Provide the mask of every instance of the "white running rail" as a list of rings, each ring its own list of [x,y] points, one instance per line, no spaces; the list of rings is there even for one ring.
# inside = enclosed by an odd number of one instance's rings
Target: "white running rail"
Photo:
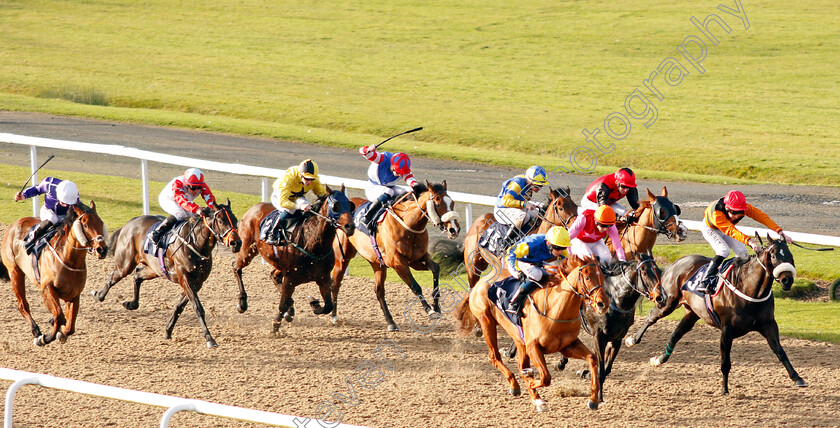
[[[276,426],[295,427],[307,420],[306,418],[238,407],[197,400],[188,399],[104,385],[35,373],[4,368],[0,368],[0,379],[13,381],[6,394],[4,416],[4,428],[13,428],[13,400],[16,392],[21,386],[30,384],[84,394],[160,407],[167,408],[162,417],[160,427],[167,428],[173,415],[180,411],[192,411],[197,413]],[[334,424],[338,428],[366,428],[358,426],[343,424]],[[328,425],[333,426],[333,422]]]

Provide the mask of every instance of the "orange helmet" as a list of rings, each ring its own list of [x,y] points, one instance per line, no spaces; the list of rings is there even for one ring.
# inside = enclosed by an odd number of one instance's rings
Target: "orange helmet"
[[[614,225],[616,221],[616,216],[614,210],[610,206],[606,205],[602,205],[597,208],[595,212],[594,217],[596,221],[602,224],[609,225]]]

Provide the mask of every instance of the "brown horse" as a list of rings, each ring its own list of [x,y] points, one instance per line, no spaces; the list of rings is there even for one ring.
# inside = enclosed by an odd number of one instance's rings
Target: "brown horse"
[[[706,309],[703,297],[680,288],[699,269],[709,263],[710,259],[699,255],[691,255],[680,258],[664,272],[662,282],[668,298],[663,308],[654,307],[635,336],[626,338],[627,345],[632,346],[640,342],[643,335],[648,327],[680,306],[685,307],[685,314],[673,332],[666,346],[664,354],[651,358],[652,366],[659,366],[668,360],[680,338],[691,329],[699,319],[721,330],[720,348],[723,383],[722,394],[729,394],[728,377],[731,366],[730,352],[733,340],[752,331],[757,331],[764,337],[797,386],[804,387],[809,386],[794,369],[780,343],[778,327],[774,315],[774,302],[772,288],[774,281],[779,281],[785,291],[790,289],[796,273],[793,257],[784,239],[774,240],[768,237],[769,243],[756,254],[745,260],[737,260],[728,277],[723,279],[717,295],[712,298],[712,306],[720,321],[719,326]]]
[[[290,238],[291,242],[281,246],[272,246],[259,239],[261,220],[275,209],[273,205],[266,203],[256,204],[247,211],[239,226],[239,233],[242,238],[243,250],[234,259],[233,268],[240,292],[238,309],[240,313],[247,311],[247,297],[242,279],[242,271],[258,253],[274,268],[270,276],[281,294],[279,309],[274,325],[274,332],[278,330],[283,319],[290,323],[293,319],[294,309],[292,296],[295,286],[315,280],[325,303],[323,308],[315,301],[310,302],[316,314],[325,314],[333,310],[333,306],[331,269],[336,258],[332,246],[337,230],[341,230],[344,235],[353,235],[355,230],[352,217],[354,206],[346,197],[344,185],[337,191],[333,191],[327,187],[328,195],[315,203],[311,212],[295,230]]]
[[[610,304],[609,297],[603,287],[604,277],[597,260],[590,256],[583,259],[574,256],[563,261],[556,273],[552,272],[545,287],[532,293],[531,298],[532,304],[523,307],[523,321],[524,342],[520,337],[517,329],[488,298],[488,291],[491,284],[483,276],[453,313],[459,323],[459,329],[462,334],[468,334],[478,322],[480,326],[489,349],[489,361],[506,377],[511,395],[519,395],[520,387],[514,375],[502,362],[497,340],[497,325],[501,325],[510,337],[514,339],[519,357],[519,371],[528,382],[527,387],[531,398],[538,411],[548,411],[547,405],[541,398],[536,388],[550,386],[551,376],[545,362],[545,354],[560,352],[566,357],[587,360],[592,374],[591,389],[588,407],[593,410],[598,408],[600,385],[598,378],[598,364],[596,356],[578,338],[581,325],[580,309],[583,302],[587,301],[601,314],[606,313]],[[530,361],[534,361],[540,380],[536,381],[529,367]]]
[[[663,186],[661,196],[656,196],[647,188],[648,200],[640,201],[640,207],[635,211],[638,221],[630,226],[621,226],[620,234],[623,248],[628,258],[637,253],[647,253],[652,249],[659,234],[664,234],[670,239],[677,241],[683,241],[686,237],[686,229],[679,220],[680,208],[668,199],[667,187]]]
[[[20,312],[30,323],[35,345],[43,346],[57,339],[63,343],[75,330],[75,324],[79,309],[80,295],[84,288],[87,274],[85,249],[91,253],[97,253],[100,259],[105,258],[107,251],[106,240],[107,232],[103,222],[97,213],[95,203],[91,202],[90,209],[79,204],[72,207],[62,222],[56,225],[57,232],[50,240],[37,262],[38,272],[33,265],[32,256],[26,254],[23,242],[32,226],[41,221],[36,217],[25,217],[14,222],[4,237],[0,254],[2,261],[0,265],[0,278],[10,279]],[[26,277],[40,288],[45,305],[52,314],[52,328],[46,335],[42,334],[38,325],[32,317],[26,296],[25,285]],[[64,301],[66,308],[66,318],[59,301]]]
[[[182,294],[166,327],[165,334],[166,339],[170,339],[176,322],[187,303],[191,302],[200,323],[208,347],[216,347],[217,345],[206,325],[204,309],[198,297],[198,293],[209,275],[212,267],[212,252],[218,240],[235,252],[239,252],[241,241],[236,230],[237,219],[232,212],[229,199],[226,204],[216,204],[218,209],[202,208],[198,214],[190,216],[184,226],[179,229],[177,240],[168,247],[164,257],[166,272],[163,271],[157,257],[143,252],[144,242],[147,234],[154,224],[162,220],[161,216],[139,216],[130,220],[113,234],[109,240],[109,247],[115,258],[115,266],[106,283],[100,290],[91,292],[94,298],[100,302],[104,300],[111,287],[133,272],[134,276],[134,300],[121,302],[127,310],[136,310],[139,306],[139,296],[140,286],[144,281],[160,277],[165,277],[181,286]]]
[[[463,261],[470,289],[477,283],[482,273],[490,266],[491,262],[496,270],[501,271],[505,269],[498,259],[487,251],[477,245],[481,236],[495,221],[493,213],[488,213],[481,216],[473,223],[465,236],[462,261],[458,258],[454,263]],[[531,233],[546,233],[550,227],[557,225],[568,228],[577,213],[577,206],[569,194],[570,188],[564,189],[549,189],[548,203],[545,214],[538,227]],[[449,253],[448,249],[444,247],[444,251]]]
[[[417,192],[409,192],[399,198],[389,209],[376,234],[376,244],[381,254],[381,263],[373,247],[370,236],[360,233],[350,236],[346,234],[338,234],[333,244],[334,250],[343,256],[336,257],[333,272],[333,300],[335,304],[340,286],[350,261],[357,253],[366,259],[374,270],[375,293],[387,323],[388,331],[399,331],[387,306],[384,286],[387,270],[391,266],[416,295],[427,314],[433,319],[440,318],[439,293],[438,289],[440,267],[433,261],[428,251],[429,236],[426,227],[430,221],[446,233],[448,238],[455,239],[460,231],[457,214],[454,210],[454,202],[448,194],[445,180],[440,184],[432,184],[426,181],[425,187],[420,184]],[[429,305],[423,296],[421,288],[411,273],[410,268],[417,270],[430,270],[433,275],[433,306]],[[337,307],[333,306],[331,319],[334,323],[337,319]],[[359,206],[366,201],[360,198],[351,199]]]

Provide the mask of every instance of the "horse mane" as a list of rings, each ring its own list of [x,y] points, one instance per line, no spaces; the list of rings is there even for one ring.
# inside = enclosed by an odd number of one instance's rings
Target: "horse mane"
[[[320,212],[321,209],[326,200],[330,197],[332,193],[328,191],[325,195],[321,196],[320,195],[312,205],[312,209],[316,212]]]
[[[80,217],[74,209],[70,208],[66,216],[56,227],[58,230],[54,236],[59,237],[65,235],[67,231],[71,229],[74,222]],[[79,201],[76,205],[84,214],[93,212],[90,207],[80,202]]]

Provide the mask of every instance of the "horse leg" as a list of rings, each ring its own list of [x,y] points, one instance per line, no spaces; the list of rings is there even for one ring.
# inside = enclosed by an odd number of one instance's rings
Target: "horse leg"
[[[16,266],[8,270],[13,292],[18,302],[18,309],[25,319],[29,321],[32,334],[35,339],[39,338],[42,334],[38,325],[32,316],[29,304],[26,298],[25,277],[21,269]]]
[[[341,251],[336,255],[332,275],[333,284],[332,287],[332,292],[333,308],[330,317],[330,321],[332,324],[336,324],[338,320],[337,315],[337,298],[341,284],[348,268],[350,260],[355,256],[356,252],[355,248],[347,241],[346,245],[342,245],[343,253],[343,257],[340,255]]]
[[[403,258],[395,258],[395,265],[394,269],[403,281],[403,282],[407,284],[411,290],[417,297],[424,309],[431,319],[437,319],[441,315],[437,312],[428,304],[423,296],[422,289],[413,276],[410,271],[409,263]],[[437,291],[436,287],[433,292]]]
[[[731,349],[734,338],[730,328],[726,326],[721,328],[720,347],[721,360],[722,386],[722,395],[729,395],[728,383],[728,379],[731,368]]]
[[[537,388],[549,386],[551,381],[551,375],[548,371],[543,351],[536,340],[525,345],[521,359],[524,360],[526,356],[533,360],[535,368],[539,374],[539,380],[534,379],[531,375],[527,383],[529,394],[538,412],[548,411],[548,406],[538,393]]]
[[[429,313],[431,319],[439,318],[441,313],[439,301],[439,278],[440,268],[439,264],[432,260],[431,256],[427,253],[419,260],[412,263],[410,267],[416,270],[429,270],[433,275],[433,288],[432,292],[433,302],[432,311],[434,312]]]
[[[604,354],[601,366],[600,385],[600,402],[604,403],[603,397],[604,385],[606,377],[611,373],[612,365],[616,358],[622,344],[622,340],[619,338],[608,341]]]
[[[36,346],[43,346],[55,340],[59,330],[66,322],[65,316],[61,307],[57,291],[52,283],[44,283],[42,286],[42,295],[44,303],[47,308],[53,316],[53,325],[47,334],[39,336],[35,341]]]
[[[788,358],[786,353],[780,344],[778,327],[775,319],[771,319],[761,325],[759,332],[767,341],[769,345],[781,363],[783,364],[789,375],[790,379],[794,380],[796,386],[801,387],[806,387],[808,386],[807,382],[803,380],[792,366]]]
[[[205,318],[205,311],[196,292],[201,288],[201,284],[194,288],[187,282],[186,278],[182,278],[180,282],[185,291],[186,296],[192,304],[197,317],[202,328],[206,342],[207,348],[213,348],[218,346],[216,342],[213,338],[207,326]],[[170,324],[167,325],[167,330],[170,337],[177,317],[173,317]]]
[[[324,306],[316,305],[318,306],[313,305],[313,310],[316,315],[326,314],[332,312],[333,308],[332,291],[332,287],[333,283],[331,277],[326,276],[316,280],[321,295],[324,300]]]
[[[600,393],[599,370],[597,359],[594,353],[587,348],[578,338],[560,351],[566,357],[580,359],[587,361],[590,367],[591,392],[589,400],[587,404],[589,409],[594,410],[598,409]]]
[[[387,268],[381,266],[374,261],[371,265],[374,271],[374,290],[387,324],[387,331],[394,332],[399,330],[398,326],[396,325],[388,308],[385,298],[385,292],[384,285],[387,274]]]
[[[91,291],[92,296],[98,301],[102,303],[110,289],[122,279],[129,275],[137,266],[137,262],[132,258],[121,259],[115,258],[116,259],[115,263],[116,265],[114,269],[111,273],[105,285],[100,289]]]
[[[489,264],[481,256],[476,248],[471,254],[465,257],[466,273],[470,289],[472,289],[479,280],[482,272],[488,268]]]
[[[165,331],[165,339],[171,339],[173,329],[176,322],[189,300],[185,292],[183,292],[179,300],[176,304],[174,308],[173,313],[167,323]]]
[[[80,296],[76,296],[75,298],[65,303],[67,322],[58,333],[58,338],[61,343],[65,343],[68,336],[74,334],[75,330],[75,324],[79,310]]]
[[[686,313],[670,336],[669,342],[666,344],[666,348],[664,353],[657,357],[652,357],[649,363],[653,366],[658,366],[667,362],[673,351],[677,342],[681,339],[682,336],[692,329],[695,324],[699,319],[697,315],[690,311],[687,311]]]
[[[239,290],[239,295],[237,309],[239,313],[243,313],[248,309],[247,300],[247,295],[242,278],[242,272],[244,267],[248,266],[257,253],[258,252],[256,243],[246,244],[243,239],[243,249],[236,253],[232,262],[233,270]]]
[[[517,396],[521,394],[521,390],[519,384],[514,375],[501,360],[501,356],[498,349],[497,324],[493,319],[483,312],[478,318],[478,322],[481,326],[484,334],[484,338],[489,350],[488,360],[494,366],[504,375],[509,385],[509,393],[513,396]]]
[[[654,306],[645,320],[643,321],[641,326],[634,336],[629,336],[625,339],[625,343],[629,348],[641,342],[642,337],[648,328],[662,318],[672,313],[679,305],[679,300],[677,297],[671,296],[662,308]]]
[[[123,301],[122,304],[127,310],[135,310],[139,308],[139,293],[141,284],[146,280],[156,278],[157,274],[150,268],[146,265],[138,265],[135,270],[134,277],[133,300],[129,301]]]

